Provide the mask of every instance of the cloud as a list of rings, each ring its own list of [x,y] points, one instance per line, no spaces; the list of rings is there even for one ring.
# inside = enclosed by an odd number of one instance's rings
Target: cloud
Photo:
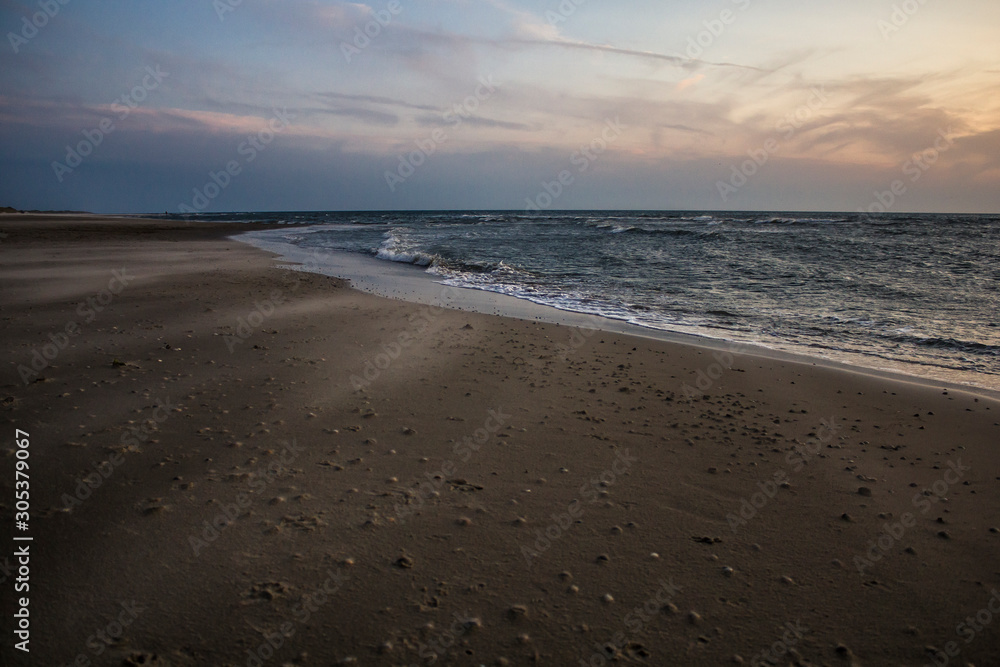
[[[679,67],[690,68],[701,66],[732,68],[760,72],[769,72],[774,71],[753,66],[727,62],[716,62],[704,60],[687,58],[678,54],[667,54],[655,52],[622,48],[609,45],[595,44],[587,42],[561,39],[555,40],[533,39],[522,39],[504,40],[509,43],[533,46],[545,46],[575,50],[582,50],[607,53],[660,62],[666,62]]]
[[[439,108],[429,105],[411,103],[403,100],[382,96],[350,94],[333,92],[316,93],[316,97],[327,100],[333,100],[340,101],[344,100],[361,102],[426,111],[441,111]]]
[[[492,119],[481,116],[472,116],[463,120],[463,124],[469,125],[474,127],[493,128],[521,131],[535,131],[539,128],[528,124],[516,122]]]
[[[374,10],[365,4],[342,2],[331,3],[314,0],[300,0],[290,2],[286,0],[244,0],[244,9],[248,9],[271,25],[279,24],[295,30],[346,32],[371,20],[374,15]]]
[[[328,108],[306,109],[300,111],[307,115],[328,115],[352,118],[362,121],[367,124],[378,124],[388,126],[393,126],[398,124],[400,119],[397,115],[378,111],[362,107],[337,107],[335,108]]]
[[[694,76],[686,79],[684,79],[677,84],[676,89],[679,93],[703,80],[706,76],[702,73],[699,73]]]

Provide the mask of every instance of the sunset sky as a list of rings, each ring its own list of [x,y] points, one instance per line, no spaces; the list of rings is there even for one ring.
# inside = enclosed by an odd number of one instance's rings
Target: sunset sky
[[[995,0],[842,0],[822,3],[787,0],[633,1],[422,0],[365,4],[317,0],[0,0],[0,206],[109,212],[411,209],[524,209],[531,200],[544,208],[846,210],[885,205],[891,211],[1000,212],[1000,4]]]

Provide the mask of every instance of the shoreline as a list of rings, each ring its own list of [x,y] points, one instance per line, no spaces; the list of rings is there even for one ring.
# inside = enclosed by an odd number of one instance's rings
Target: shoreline
[[[609,317],[569,310],[491,291],[458,286],[449,288],[450,308],[549,323],[585,330],[592,330],[688,345],[716,351],[736,352],[778,361],[784,361],[854,373],[865,376],[971,393],[1000,401],[1000,390],[985,386],[935,378],[899,370],[862,365],[859,361],[869,359],[874,365],[878,360],[859,353],[850,353],[851,361],[843,361],[797,351],[782,350],[757,342],[743,342],[699,333],[652,328]],[[426,273],[424,268],[401,262],[391,262],[360,254],[341,251],[309,252],[297,246],[280,241],[262,239],[262,234],[284,232],[272,227],[241,232],[228,237],[275,255],[282,261],[282,268],[316,273],[348,280],[355,289],[385,297],[426,304],[440,300],[444,282]],[[897,365],[913,367],[917,365],[894,361]],[[307,228],[317,224],[305,224]]]
[[[80,222],[59,218],[43,224],[0,221],[0,306],[8,352],[0,395],[0,419],[31,434],[32,660],[38,664],[298,665],[359,664],[574,664],[607,660],[696,665],[749,664],[769,656],[812,664],[922,664],[954,644],[963,660],[977,664],[1000,663],[992,627],[964,636],[955,627],[990,604],[1000,583],[995,556],[1000,545],[1000,402],[974,394],[750,355],[728,356],[705,347],[599,331],[575,346],[569,327],[380,298],[320,274],[283,270],[277,257],[228,238],[231,226],[104,218]],[[56,353],[27,385],[16,371],[49,343]],[[14,498],[13,449],[4,446],[0,496]],[[716,366],[721,373],[692,396],[683,391]],[[3,664],[25,664],[8,640],[0,646]],[[14,596],[2,597],[0,613],[14,615]],[[59,338],[70,320],[80,331]]]

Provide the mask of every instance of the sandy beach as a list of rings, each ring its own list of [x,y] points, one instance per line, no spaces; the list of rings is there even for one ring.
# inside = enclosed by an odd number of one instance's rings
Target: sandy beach
[[[721,350],[431,307],[364,294],[337,279],[276,268],[274,256],[228,238],[233,226],[126,219],[5,215],[0,216],[0,300],[5,358],[0,407],[5,426],[0,507],[14,534],[16,429],[30,435],[30,655],[14,648],[18,637],[8,632],[0,649],[4,665],[756,665],[1000,665],[1000,402],[984,393],[754,356],[742,348]],[[2,612],[9,626],[18,608],[16,555],[4,546]]]

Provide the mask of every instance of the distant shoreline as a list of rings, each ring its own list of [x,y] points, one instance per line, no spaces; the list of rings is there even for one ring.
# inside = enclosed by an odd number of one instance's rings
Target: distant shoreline
[[[96,215],[85,211],[61,210],[21,210],[8,206],[0,207],[0,214],[22,214],[45,215]]]

